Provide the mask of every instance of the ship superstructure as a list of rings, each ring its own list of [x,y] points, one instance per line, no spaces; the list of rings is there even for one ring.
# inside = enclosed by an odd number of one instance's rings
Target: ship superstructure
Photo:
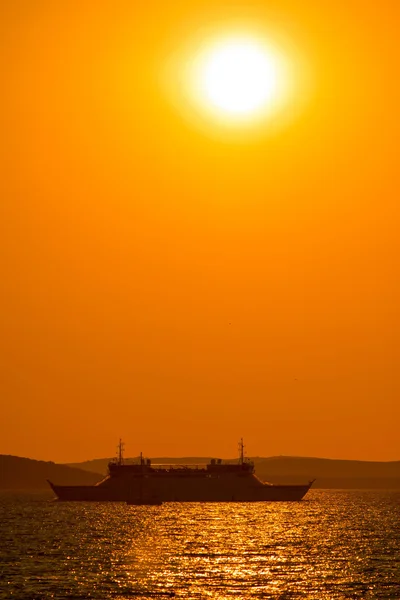
[[[141,454],[138,460],[132,464],[125,462],[123,458],[123,444],[120,439],[117,458],[109,463],[107,477],[94,486],[59,486],[49,482],[58,499],[70,501],[123,501],[132,504],[159,504],[163,502],[248,502],[271,501],[297,501],[302,499],[310,488],[313,482],[302,485],[287,485],[264,483],[255,474],[254,462],[245,458],[243,439],[239,444],[239,460],[235,463],[214,459],[204,465],[157,465]]]

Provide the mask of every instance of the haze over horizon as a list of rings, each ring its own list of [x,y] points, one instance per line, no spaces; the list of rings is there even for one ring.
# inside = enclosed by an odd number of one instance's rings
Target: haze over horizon
[[[60,462],[75,462],[114,455],[119,436],[126,442],[126,455],[235,457],[238,439],[244,438],[249,456],[285,455],[383,461],[400,460],[399,261],[399,78],[400,42],[398,36],[400,5],[356,0],[319,3],[314,0],[284,0],[233,2],[226,0],[88,2],[4,0],[0,20],[1,97],[0,342],[0,453]],[[197,48],[240,27],[250,36],[261,33],[279,47],[292,67],[289,97],[271,117],[241,127],[203,107],[205,100],[187,92],[179,63],[193,65]],[[216,95],[223,110],[232,111],[231,95]]]

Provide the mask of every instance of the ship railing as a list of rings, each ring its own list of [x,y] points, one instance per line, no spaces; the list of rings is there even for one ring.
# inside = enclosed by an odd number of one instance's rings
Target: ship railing
[[[164,463],[152,463],[151,465],[153,468],[170,470],[173,469],[187,469],[185,470],[192,469],[190,470],[199,469],[205,469],[207,465],[207,463],[191,464],[182,464],[174,463],[170,464]]]

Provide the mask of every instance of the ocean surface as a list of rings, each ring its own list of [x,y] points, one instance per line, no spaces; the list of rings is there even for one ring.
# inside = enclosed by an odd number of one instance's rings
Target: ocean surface
[[[130,506],[120,503],[64,503],[48,501],[52,494],[0,494],[0,598],[9,600],[80,599],[120,600],[148,598],[238,599],[257,598],[287,600],[297,598],[325,600],[342,599],[400,599],[400,493],[387,491],[317,491],[310,491],[302,502],[292,503],[165,504],[161,506]]]

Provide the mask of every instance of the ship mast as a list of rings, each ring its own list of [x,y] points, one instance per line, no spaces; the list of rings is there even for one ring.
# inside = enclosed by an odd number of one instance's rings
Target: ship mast
[[[244,459],[244,446],[243,439],[242,437],[239,443],[239,458],[240,464],[244,464],[245,460]]]
[[[123,443],[121,438],[120,437],[118,448],[117,446],[118,465],[122,465],[123,463],[123,457],[124,443]]]

